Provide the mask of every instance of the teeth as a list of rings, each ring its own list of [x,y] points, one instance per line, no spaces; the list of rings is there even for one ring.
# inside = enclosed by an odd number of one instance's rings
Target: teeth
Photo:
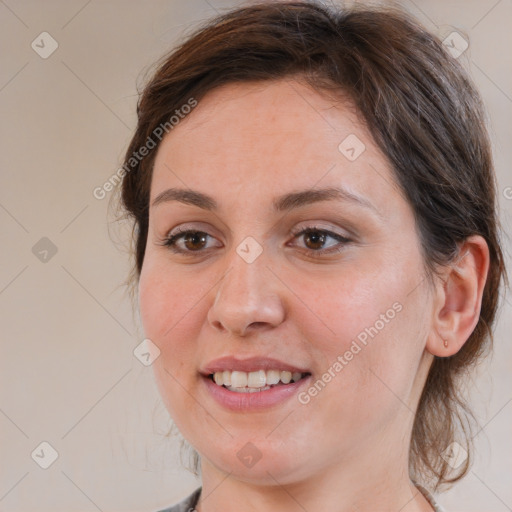
[[[248,378],[248,374],[245,372],[237,371],[233,371],[231,374],[231,386],[234,387],[245,387],[247,386]]]
[[[280,376],[281,380],[284,384],[288,384],[291,380],[292,376],[292,373],[288,371],[282,371]]]
[[[266,373],[264,370],[260,370],[256,372],[252,372],[248,373],[247,386],[251,388],[260,388],[265,386],[266,384]]]
[[[266,383],[269,385],[273,385],[277,384],[280,380],[280,373],[282,373],[278,370],[268,370],[266,373]]]
[[[294,372],[275,370],[260,370],[251,372],[235,371],[226,371],[214,373],[213,378],[216,384],[220,386],[224,386],[231,390],[235,390],[245,392],[254,392],[269,389],[272,385],[276,385],[280,382],[287,384],[292,381],[297,382],[304,374],[298,372]]]
[[[233,391],[244,393],[251,393],[258,392],[270,389],[272,388],[270,386],[266,386],[262,388],[254,388],[248,387],[242,388],[238,388],[230,386],[226,386],[228,390]]]

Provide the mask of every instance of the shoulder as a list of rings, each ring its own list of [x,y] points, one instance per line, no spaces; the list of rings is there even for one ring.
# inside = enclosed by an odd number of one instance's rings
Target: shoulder
[[[195,508],[198,502],[202,487],[200,487],[191,494],[178,503],[167,508],[157,512],[192,512]]]

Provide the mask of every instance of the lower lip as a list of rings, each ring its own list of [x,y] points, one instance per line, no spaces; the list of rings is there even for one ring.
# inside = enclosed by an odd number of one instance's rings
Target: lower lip
[[[207,390],[214,399],[221,405],[231,410],[239,412],[256,411],[264,409],[280,404],[294,396],[300,388],[310,381],[311,375],[309,375],[296,382],[275,386],[267,390],[263,391],[247,393],[231,391],[224,387],[218,385],[208,377],[204,376],[201,377],[205,384]]]

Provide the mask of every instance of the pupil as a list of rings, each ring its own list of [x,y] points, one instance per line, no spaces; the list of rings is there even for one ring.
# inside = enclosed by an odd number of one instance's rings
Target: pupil
[[[194,232],[196,233],[190,233],[185,236],[185,244],[188,250],[196,250],[200,249],[205,246],[206,241],[206,237],[204,233]],[[201,244],[198,248],[196,244]]]
[[[312,242],[313,246],[309,248],[313,248],[317,249],[322,247],[322,246],[325,242],[325,235],[318,232],[311,232],[306,235],[306,244],[309,246],[308,242]]]

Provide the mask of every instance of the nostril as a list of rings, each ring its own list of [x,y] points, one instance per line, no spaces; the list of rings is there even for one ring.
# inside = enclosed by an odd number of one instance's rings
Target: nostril
[[[261,327],[265,327],[263,326],[268,325],[264,322],[254,322],[250,324],[250,327],[260,328]]]

